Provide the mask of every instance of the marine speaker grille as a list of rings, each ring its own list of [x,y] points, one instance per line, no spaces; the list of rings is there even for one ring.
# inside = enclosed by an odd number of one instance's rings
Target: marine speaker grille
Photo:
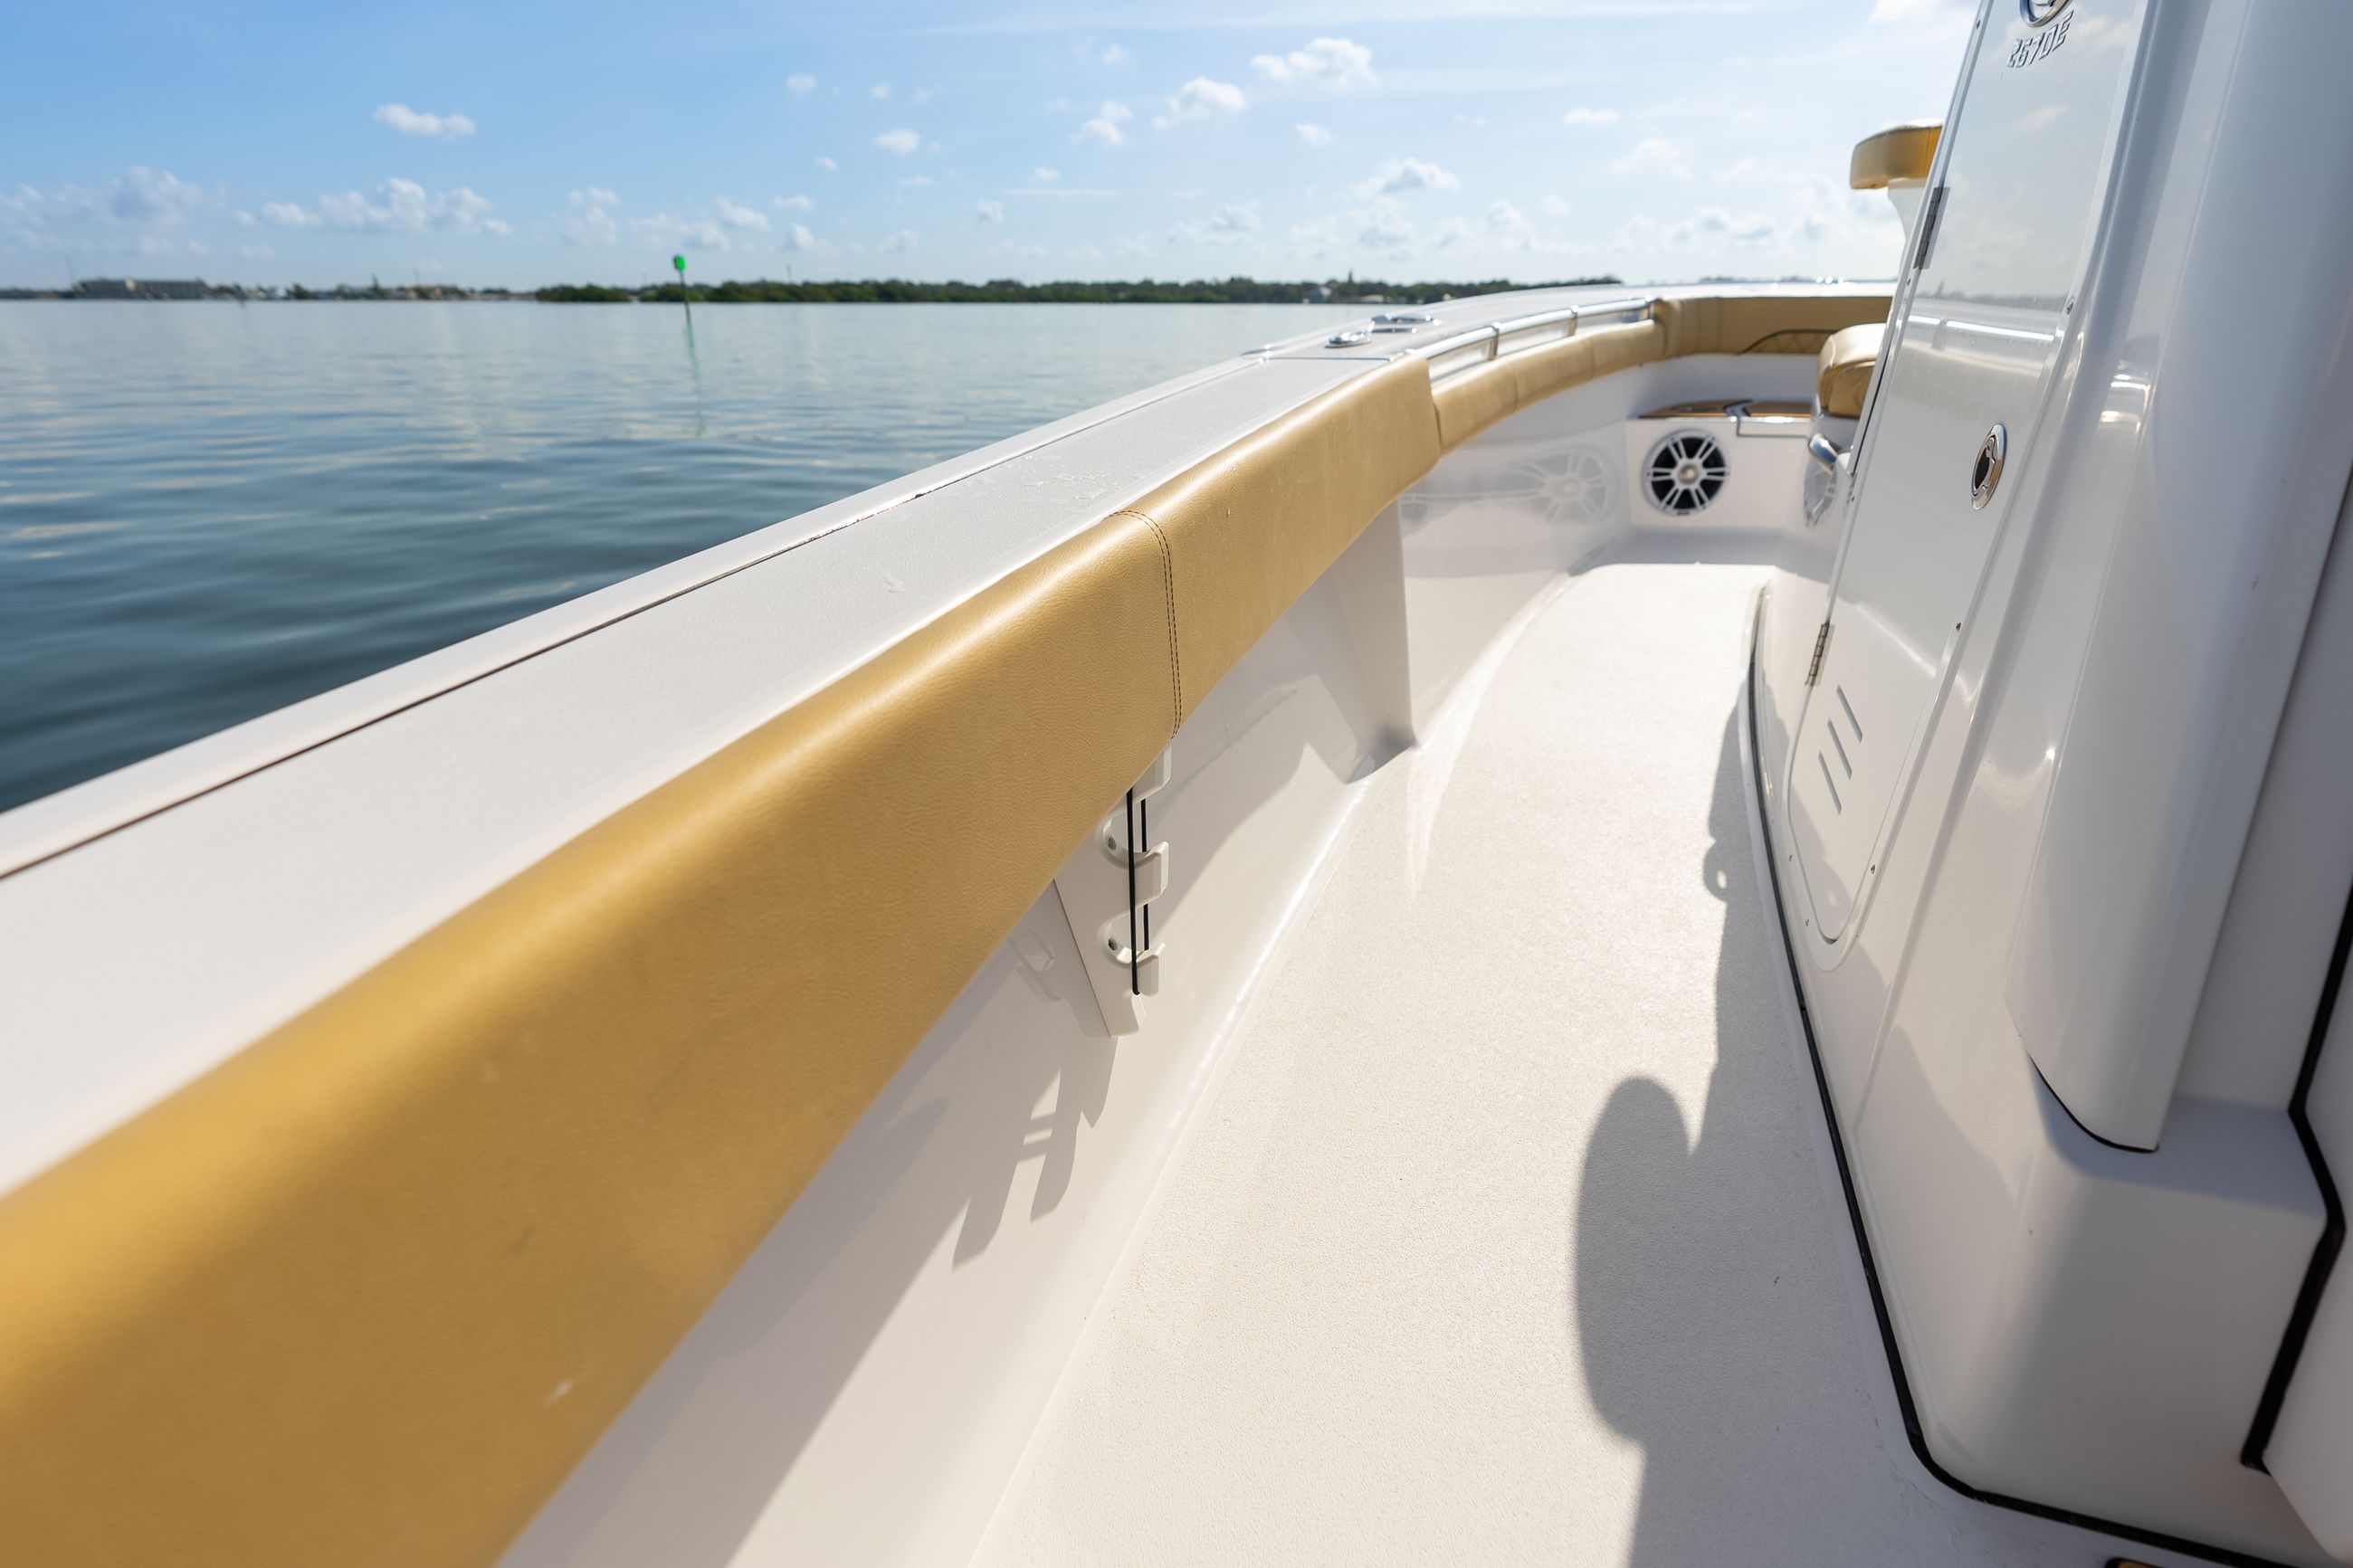
[[[1723,450],[1715,439],[1698,431],[1685,431],[1669,437],[1654,449],[1645,467],[1644,486],[1654,505],[1670,515],[1687,516],[1704,510],[1716,498],[1726,481],[1728,468]]]

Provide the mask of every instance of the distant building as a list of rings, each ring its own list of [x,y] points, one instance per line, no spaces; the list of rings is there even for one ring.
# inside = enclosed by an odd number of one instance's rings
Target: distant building
[[[123,278],[83,279],[77,284],[75,293],[80,298],[108,300],[202,300],[210,297],[212,290],[200,279],[138,279]]]

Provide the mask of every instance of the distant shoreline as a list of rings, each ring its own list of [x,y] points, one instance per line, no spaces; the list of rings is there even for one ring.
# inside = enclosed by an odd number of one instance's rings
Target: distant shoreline
[[[321,289],[210,284],[199,279],[85,279],[70,290],[0,289],[0,300],[55,300],[148,302],[364,300],[369,301],[516,301],[614,304],[741,303],[1164,303],[1358,305],[1421,304],[1466,296],[1532,289],[1619,285],[1621,279],[1606,275],[1544,282],[1516,282],[1506,279],[1408,283],[1372,279],[1263,281],[1249,279],[1025,283],[1015,280],[926,283],[897,279],[815,282],[763,279],[685,286],[673,282],[632,289],[594,284],[555,284],[533,289],[471,289],[450,285],[341,286]]]

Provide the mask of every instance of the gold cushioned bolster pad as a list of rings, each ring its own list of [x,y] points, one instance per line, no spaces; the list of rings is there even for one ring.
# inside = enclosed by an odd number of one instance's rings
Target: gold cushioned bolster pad
[[[1148,531],[1126,522],[1089,530],[593,828],[219,1068],[0,1202],[0,1558],[26,1564],[474,1564],[492,1561],[695,1321],[1089,828],[1169,740],[1174,708],[1164,557]]]
[[[1860,418],[1885,333],[1884,322],[1861,324],[1841,330],[1824,342],[1817,360],[1817,400],[1823,413],[1835,417]]]
[[[1884,321],[1891,305],[1887,293],[1873,295],[1741,295],[1662,300],[1655,308],[1668,331],[1667,358],[1703,354],[1817,353],[1831,333],[1855,324]]]
[[[1941,121],[1920,121],[1892,126],[1859,142],[1851,154],[1850,186],[1857,190],[1882,189],[1896,184],[1917,184],[1926,181],[1931,172],[1942,129]]]
[[[1207,692],[1340,555],[1379,511],[1429,471],[1440,451],[1426,361],[1409,355],[1364,374],[1164,484],[1122,514],[1145,523],[1167,542],[1172,579],[1180,720],[1195,711]]]
[[[1665,356],[1667,335],[1663,325],[1656,319],[1625,325],[1582,329],[1567,338],[1461,370],[1436,385],[1433,392],[1443,442],[1451,449],[1520,409],[1554,394]]]
[[[1699,354],[1816,353],[1835,331],[1861,322],[1883,322],[1889,308],[1888,295],[1779,295],[1663,299],[1655,302],[1651,321],[1581,330],[1566,339],[1481,363],[1439,381],[1432,392],[1444,446],[1450,450],[1518,411],[1559,392],[1637,365],[1668,358]]]
[[[691,1327],[1105,809],[1143,772],[1203,694],[1437,453],[1426,367],[1409,359],[1356,378],[1087,530],[567,844],[332,996],[0,1202],[0,1556],[37,1564],[474,1564],[494,1560]]]

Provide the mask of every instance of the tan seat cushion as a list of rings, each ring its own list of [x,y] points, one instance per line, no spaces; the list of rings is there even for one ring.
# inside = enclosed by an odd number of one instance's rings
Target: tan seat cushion
[[[1927,179],[1941,134],[1941,121],[1919,121],[1890,127],[1859,142],[1851,156],[1850,186],[1856,190],[1883,189],[1893,185],[1917,185]]]
[[[1860,418],[1883,342],[1885,328],[1883,322],[1860,324],[1837,331],[1825,342],[1818,355],[1817,400],[1823,414],[1837,417]]]

